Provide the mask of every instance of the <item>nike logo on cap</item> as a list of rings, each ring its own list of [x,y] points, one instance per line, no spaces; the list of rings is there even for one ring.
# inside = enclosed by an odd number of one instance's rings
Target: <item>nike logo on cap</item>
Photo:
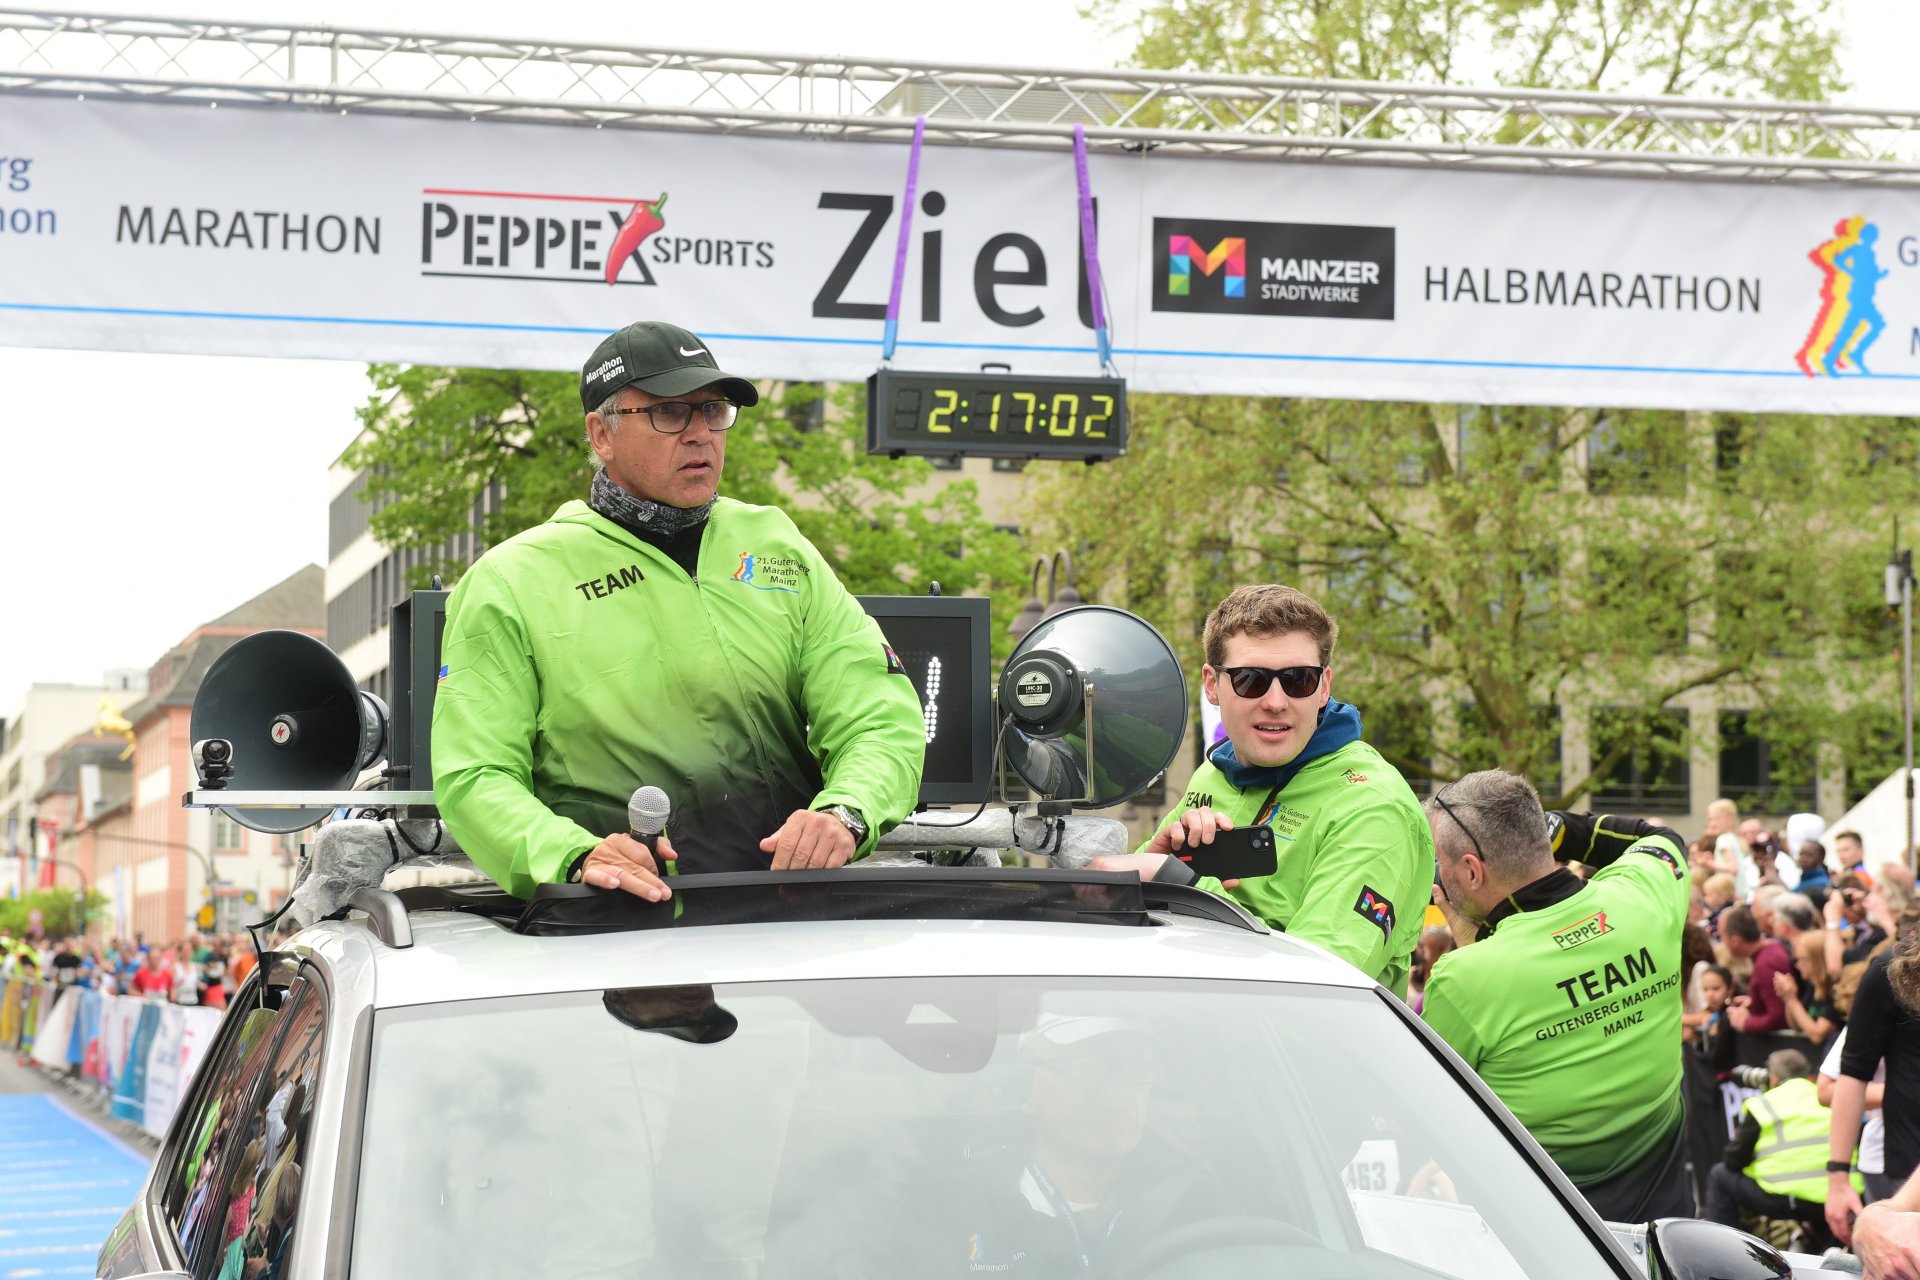
[[[705,349],[701,348],[690,349],[682,348],[678,348],[679,354],[685,357],[691,357],[706,353]]]

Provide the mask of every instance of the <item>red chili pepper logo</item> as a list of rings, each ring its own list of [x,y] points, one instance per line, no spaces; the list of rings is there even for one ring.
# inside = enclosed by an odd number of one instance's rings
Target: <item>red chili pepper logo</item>
[[[607,255],[605,277],[609,285],[614,284],[621,265],[638,249],[648,236],[665,225],[660,212],[668,197],[664,192],[655,202],[637,201],[613,241]]]

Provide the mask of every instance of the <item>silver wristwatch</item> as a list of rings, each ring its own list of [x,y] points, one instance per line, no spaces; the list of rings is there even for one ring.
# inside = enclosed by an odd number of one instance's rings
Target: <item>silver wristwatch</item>
[[[860,812],[845,805],[837,804],[819,810],[834,817],[844,825],[852,836],[857,847],[863,843],[869,832],[868,824]]]

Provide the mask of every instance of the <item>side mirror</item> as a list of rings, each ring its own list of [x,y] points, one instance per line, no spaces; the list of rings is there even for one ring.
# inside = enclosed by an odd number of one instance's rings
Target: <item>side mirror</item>
[[[1780,1252],[1767,1243],[1736,1228],[1695,1219],[1669,1218],[1652,1223],[1648,1235],[1648,1280],[1791,1280],[1794,1270]]]

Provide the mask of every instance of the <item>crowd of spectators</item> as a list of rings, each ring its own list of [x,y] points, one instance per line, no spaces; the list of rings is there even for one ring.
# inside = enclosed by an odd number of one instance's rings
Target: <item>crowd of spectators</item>
[[[1914,897],[1914,875],[1903,861],[1888,861],[1869,871],[1860,837],[1846,831],[1827,839],[1818,815],[1796,814],[1778,834],[1755,819],[1740,820],[1730,801],[1710,807],[1708,829],[1689,849],[1694,903],[1687,941],[1686,1035],[1722,1077],[1733,1067],[1734,1035],[1799,1037],[1811,1060],[1819,1062],[1841,1033],[1854,992],[1870,960],[1888,947]]]
[[[206,936],[195,933],[157,946],[139,938],[97,944],[81,938],[61,939],[50,944],[0,935],[0,977],[44,977],[60,985],[73,985],[97,989],[104,993],[147,996],[178,1004],[224,1008],[228,998],[256,963],[253,947],[248,935]]]
[[[1830,1107],[1842,1069],[1850,1017],[1856,1013],[1874,1025],[1857,1028],[1855,1044],[1883,1045],[1890,1025],[1909,1016],[1889,1002],[1855,1000],[1872,968],[1878,985],[1897,945],[1920,947],[1920,908],[1909,863],[1896,857],[1870,867],[1862,840],[1852,832],[1828,833],[1817,814],[1795,814],[1776,832],[1755,818],[1742,820],[1730,801],[1711,805],[1707,829],[1688,849],[1694,901],[1683,950],[1687,973],[1683,1028],[1693,1073],[1718,1088],[1716,1116],[1694,1132],[1710,1135],[1696,1143],[1695,1162],[1703,1186],[1716,1177],[1724,1194],[1757,1167],[1754,1134],[1790,1126],[1782,1108],[1803,1095],[1802,1111],[1814,1108],[1815,1090],[1793,1094],[1798,1080],[1811,1076],[1820,1106]],[[1905,1151],[1888,1152],[1882,1111],[1886,1067],[1881,1063],[1866,1094],[1865,1124],[1855,1162],[1864,1201],[1887,1197],[1914,1169]],[[1807,1225],[1807,1239],[1821,1239],[1823,1179],[1816,1161],[1808,1179],[1771,1203]],[[1747,1186],[1740,1207],[1751,1212],[1763,1197]],[[1788,1185],[1778,1177],[1761,1177],[1771,1189]],[[1719,1207],[1730,1214],[1733,1199],[1722,1193]],[[1801,1122],[1826,1126],[1821,1114]],[[1849,1069],[1862,1069],[1857,1051]]]

